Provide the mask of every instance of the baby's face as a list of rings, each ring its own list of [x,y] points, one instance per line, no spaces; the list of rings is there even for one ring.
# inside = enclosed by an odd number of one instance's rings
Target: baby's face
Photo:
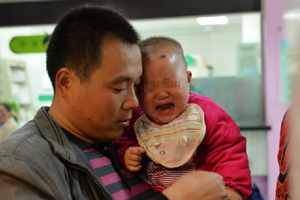
[[[147,60],[143,60],[143,72],[141,88],[139,95],[139,103],[145,114],[149,116],[153,120],[159,123],[164,124],[171,122],[183,112],[187,104],[189,97],[189,90],[191,79],[191,72],[186,71],[186,65],[183,57],[167,49],[163,49],[152,54]]]

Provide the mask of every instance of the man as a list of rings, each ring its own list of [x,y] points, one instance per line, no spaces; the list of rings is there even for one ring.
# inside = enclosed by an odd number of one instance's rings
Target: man
[[[116,12],[105,8],[88,6],[84,6],[69,12],[60,20],[51,36],[47,51],[47,70],[54,89],[54,95],[51,107],[42,107],[37,113],[34,119],[21,128],[0,145],[0,199],[89,199],[93,200],[102,199],[149,199],[156,195],[139,177],[122,168],[115,161],[115,150],[111,147],[110,142],[120,137],[125,127],[129,125],[132,109],[139,105],[135,93],[142,72],[140,51],[138,46],[139,36],[126,19]],[[184,176],[168,189],[157,195],[155,199],[227,199],[228,195],[221,177],[215,173],[199,172]]]

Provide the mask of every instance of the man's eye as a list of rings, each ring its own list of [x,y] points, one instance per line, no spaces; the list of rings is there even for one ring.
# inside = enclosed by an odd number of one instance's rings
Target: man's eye
[[[120,89],[114,88],[114,90],[118,93],[120,93],[124,91],[126,89]]]

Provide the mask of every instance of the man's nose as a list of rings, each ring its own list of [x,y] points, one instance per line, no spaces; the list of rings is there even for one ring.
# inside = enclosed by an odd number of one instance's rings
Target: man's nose
[[[139,103],[136,95],[134,89],[133,91],[129,93],[123,105],[123,108],[124,110],[131,109],[138,107]]]

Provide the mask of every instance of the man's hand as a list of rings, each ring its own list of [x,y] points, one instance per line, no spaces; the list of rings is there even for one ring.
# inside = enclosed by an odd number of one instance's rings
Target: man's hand
[[[227,192],[232,199],[233,200],[243,200],[241,193],[236,190],[235,189],[230,187],[226,187]]]
[[[146,152],[144,148],[140,147],[129,147],[125,152],[124,158],[124,162],[126,167],[129,171],[135,172],[140,170],[142,166],[141,163],[141,162],[143,158],[144,153]]]
[[[194,200],[231,200],[231,197],[228,195],[222,176],[218,174],[213,172],[201,171],[194,171],[182,176],[170,187],[163,191],[163,194],[170,200],[187,200],[185,199]]]

